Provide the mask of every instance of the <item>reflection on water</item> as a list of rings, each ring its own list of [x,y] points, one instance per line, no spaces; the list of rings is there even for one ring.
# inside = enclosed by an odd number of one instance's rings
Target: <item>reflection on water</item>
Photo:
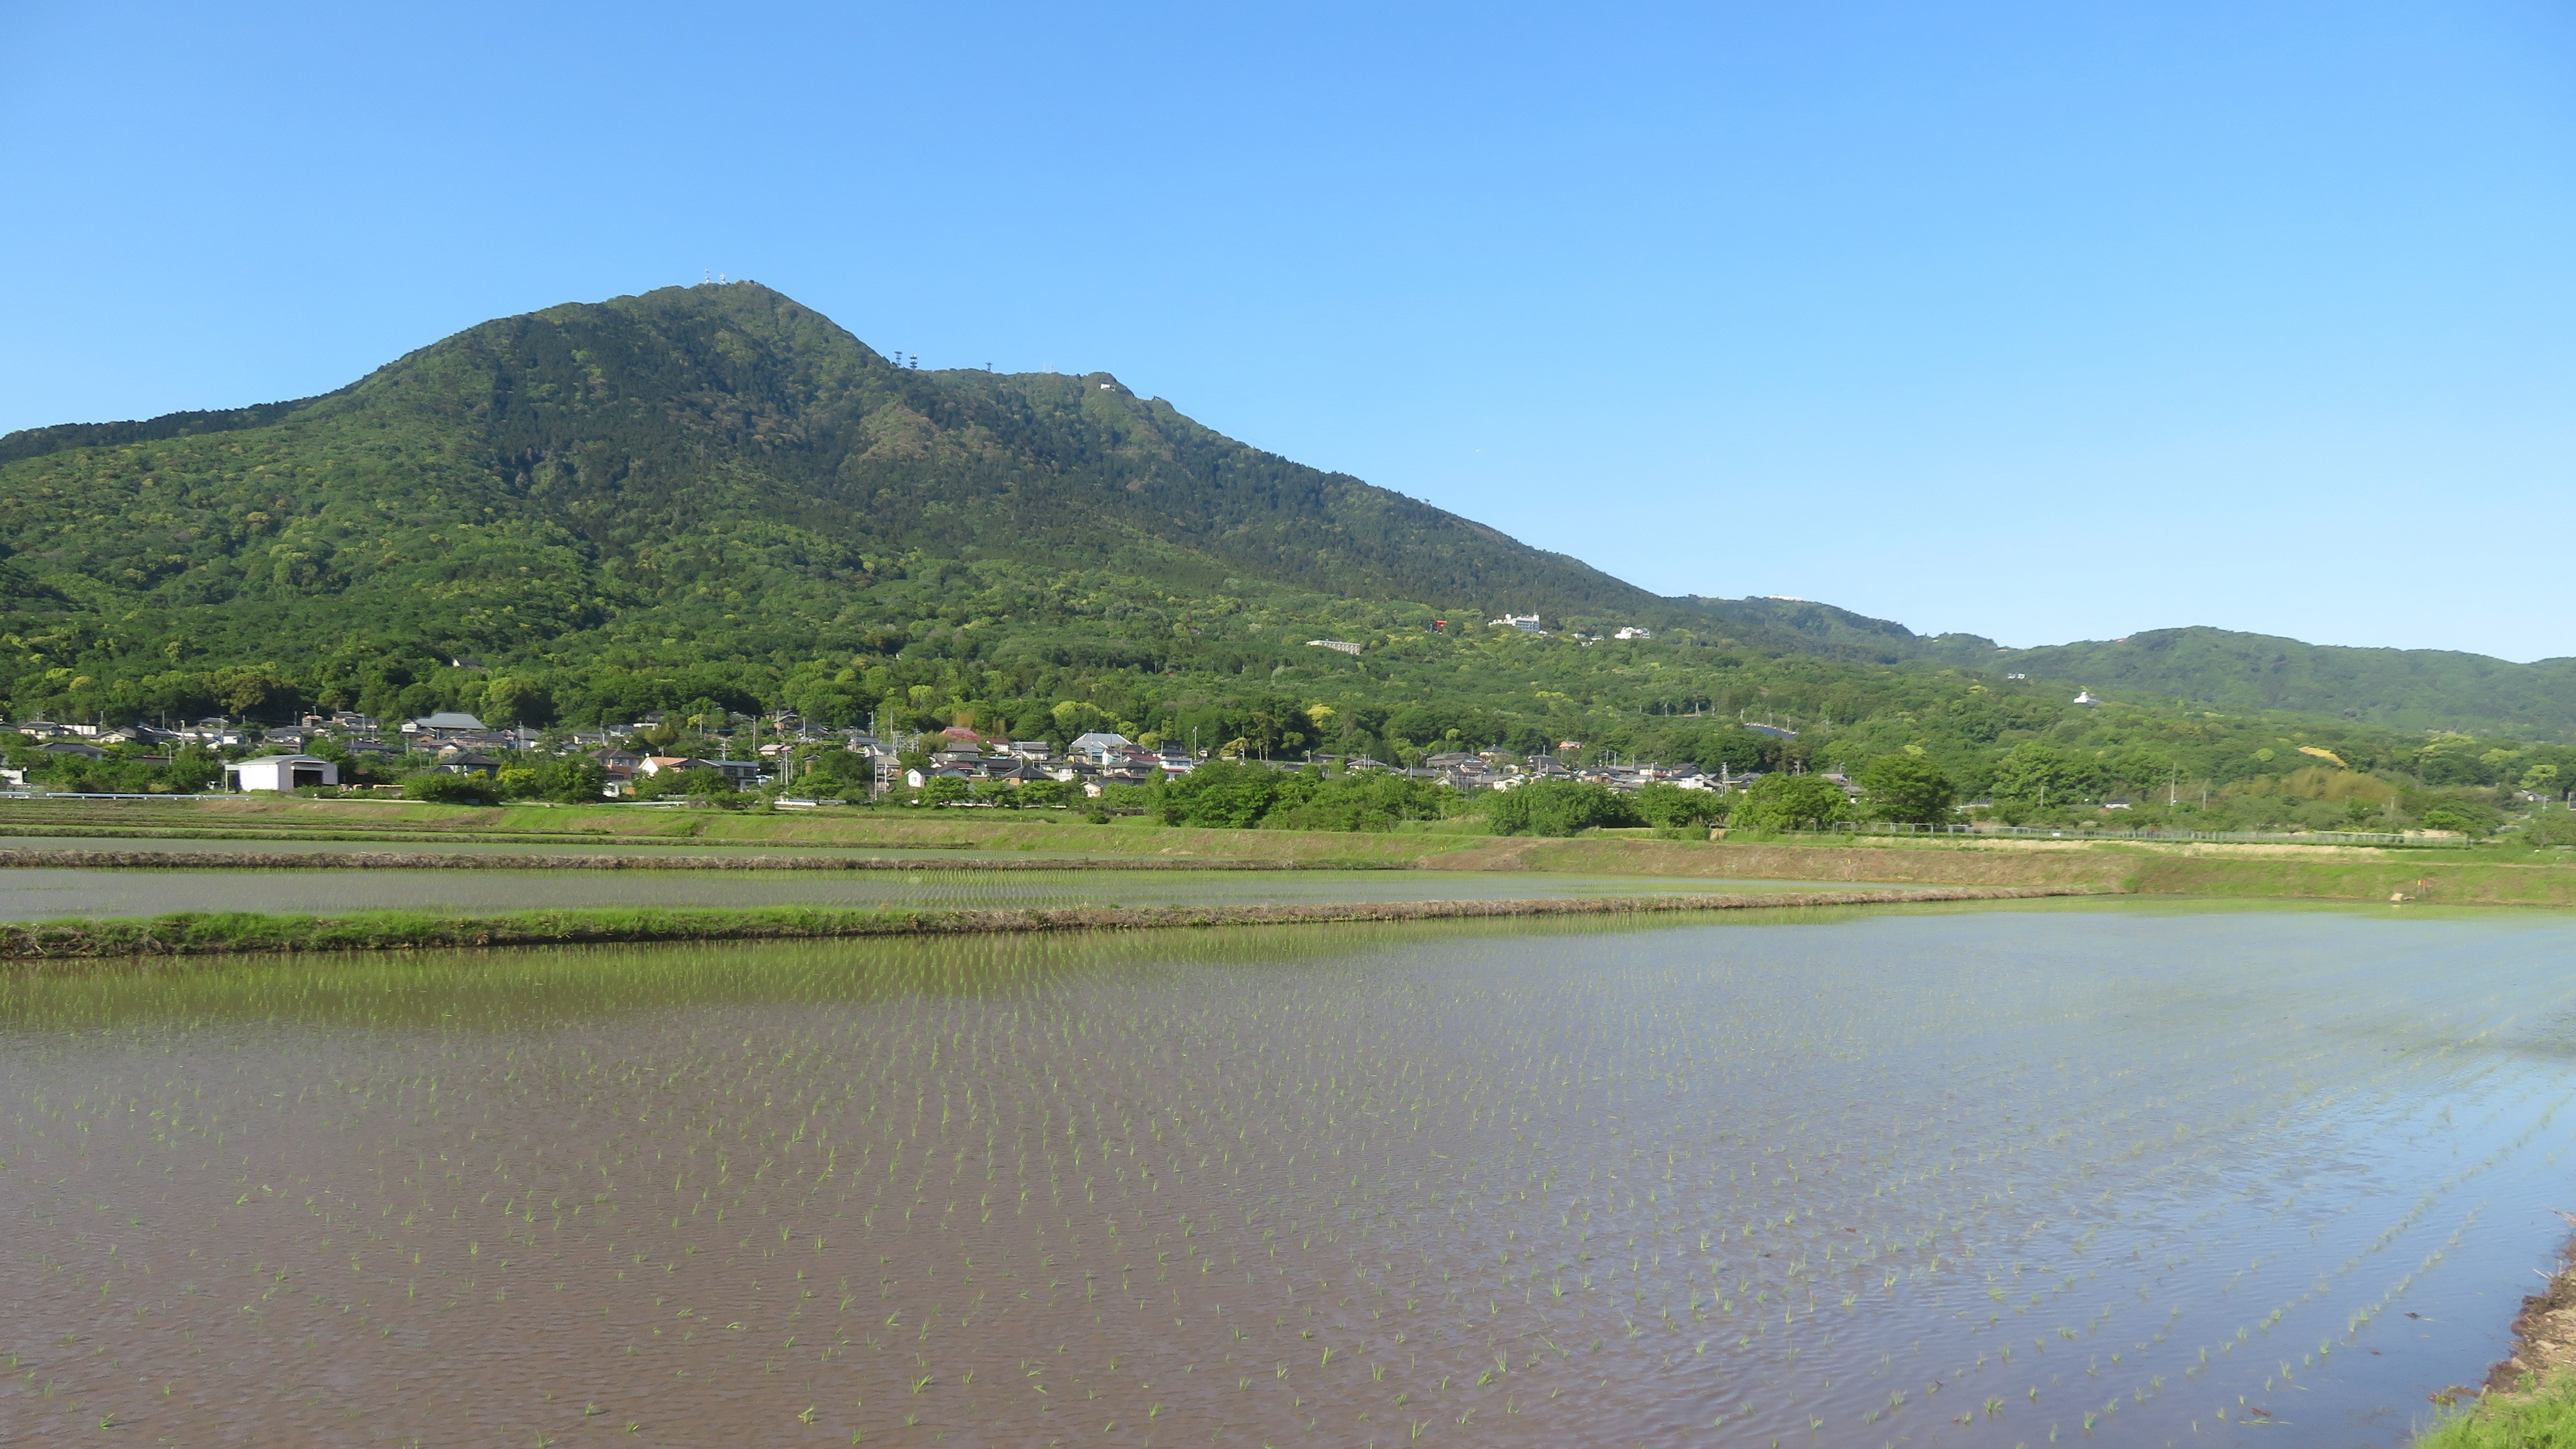
[[[2576,1077],[2551,1026],[2576,1005],[2567,919],[2152,909],[2093,904],[1697,924],[1497,923],[309,960],[24,981],[0,988],[0,1352],[0,1425],[27,1442],[73,1442],[112,1422],[143,1443],[511,1444],[597,1434],[639,1444],[1882,1444],[2399,1444],[2433,1388],[2477,1378],[2555,1237]]]
[[[1817,889],[1920,889],[1848,882],[1822,883],[1476,872],[1380,871],[1000,871],[926,869],[901,871],[300,870],[0,869],[0,921],[122,917],[243,910],[315,914],[386,908],[430,908],[464,912],[630,906],[751,908],[760,906],[1022,908],[1098,905],[1231,905],[1544,898],[1622,894],[1778,892]]]

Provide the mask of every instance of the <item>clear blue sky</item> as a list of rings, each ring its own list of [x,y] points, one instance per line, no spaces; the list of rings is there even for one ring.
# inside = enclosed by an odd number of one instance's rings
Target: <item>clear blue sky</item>
[[[774,285],[923,365],[1109,371],[1237,438],[1433,501],[1664,592],[1789,594],[2024,645],[2197,622],[2340,643],[2468,648],[2519,659],[2576,653],[2576,538],[2576,11],[2545,3],[2156,4],[1587,7],[597,6],[0,5],[1,270],[0,429],[310,395],[482,318],[727,273]]]

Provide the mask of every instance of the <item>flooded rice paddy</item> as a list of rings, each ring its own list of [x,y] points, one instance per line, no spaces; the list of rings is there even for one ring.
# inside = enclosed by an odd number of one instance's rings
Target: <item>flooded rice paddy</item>
[[[2442,1386],[2477,1380],[2563,1230],[2547,1205],[2570,1205],[2576,923],[2559,916],[2182,909],[2084,903],[1665,924],[1511,923],[313,959],[13,981],[0,998],[0,1439],[173,1444],[1359,1445],[2400,1444]]]
[[[1522,899],[1631,894],[1752,893],[1879,888],[1863,884],[1481,872],[1379,871],[998,871],[931,868],[898,871],[372,870],[180,870],[14,868],[0,871],[0,920],[25,921],[250,910],[304,915],[391,908],[478,912],[599,907],[810,907],[1035,908],[1093,906],[1316,904],[1398,901]]]

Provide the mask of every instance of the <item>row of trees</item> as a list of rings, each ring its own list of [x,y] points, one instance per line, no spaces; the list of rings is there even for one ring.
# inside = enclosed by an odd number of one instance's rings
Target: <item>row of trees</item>
[[[1110,803],[1143,810],[1166,825],[1210,828],[1387,831],[1406,823],[1479,815],[1494,835],[1570,836],[1595,827],[1697,828],[1723,824],[1770,830],[1807,829],[1851,818],[1856,813],[1840,786],[1814,775],[1767,775],[1747,794],[1729,795],[1657,783],[1627,793],[1589,782],[1545,781],[1469,796],[1432,782],[1394,773],[1362,772],[1330,776],[1319,770],[1284,771],[1246,762],[1210,761],[1180,779],[1143,787],[1114,787]],[[1873,818],[1930,821],[1949,820],[1955,793],[1938,771],[1909,756],[1880,761],[1864,774]],[[912,798],[929,805],[989,798],[996,804],[1055,803],[1041,783],[977,794],[962,780],[932,780]]]

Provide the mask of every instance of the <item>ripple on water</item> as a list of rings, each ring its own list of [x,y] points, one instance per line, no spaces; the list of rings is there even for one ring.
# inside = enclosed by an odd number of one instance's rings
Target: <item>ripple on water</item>
[[[18,1356],[0,1422],[65,1441],[109,1421],[196,1442],[502,1443],[638,1427],[621,1442],[1072,1442],[2032,1444],[2091,1432],[2096,1442],[2400,1443],[2433,1388],[2476,1380],[2555,1235],[2575,1080],[2546,1026],[2576,1005],[2566,919],[2158,909],[2091,903],[1763,921],[1475,924],[309,960],[14,983],[0,989],[0,1348]]]

